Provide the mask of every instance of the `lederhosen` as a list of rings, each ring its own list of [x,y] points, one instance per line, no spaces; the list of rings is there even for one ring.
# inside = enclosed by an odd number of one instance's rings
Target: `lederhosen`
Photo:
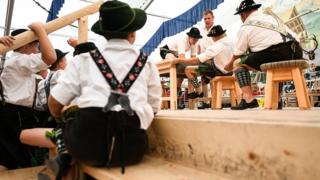
[[[40,121],[38,112],[31,108],[23,106],[12,104],[5,102],[4,95],[1,100],[0,107],[0,120],[1,124],[0,129],[0,165],[3,165],[10,169],[22,167],[28,167],[36,165],[39,165],[43,162],[44,158],[40,157],[35,157],[38,152],[42,151],[40,149],[28,146],[21,143],[19,138],[20,134],[23,129],[35,128],[40,126]],[[36,94],[34,95],[33,108],[35,105]]]
[[[147,57],[141,53],[133,66],[125,78],[123,82],[119,83],[109,66],[99,51],[93,43],[87,43],[78,45],[76,49],[77,53],[85,52],[89,52],[91,56],[113,91],[109,97],[108,104],[103,108],[98,107],[80,108],[78,112],[75,113],[75,118],[68,120],[64,126],[63,135],[68,152],[76,159],[89,165],[98,166],[121,166],[123,174],[125,165],[135,164],[141,161],[148,147],[148,142],[145,130],[140,129],[140,120],[136,113],[131,109],[128,97],[126,93],[137,78],[146,63]],[[111,110],[114,105],[119,104],[124,108],[119,112]]]
[[[201,75],[202,84],[208,84],[212,78],[216,77],[217,76],[231,76],[232,74],[232,72],[228,73],[224,74],[226,73],[220,72],[222,71],[218,69],[214,63],[214,59],[212,59],[198,65],[198,69],[196,71],[198,75]]]
[[[279,27],[267,22],[259,21],[250,21],[246,22],[243,26],[254,26],[278,32],[282,36],[283,42],[269,47],[261,51],[257,52],[251,52],[249,49],[249,53],[241,58],[240,64],[244,64],[249,66],[257,70],[261,70],[260,65],[267,63],[295,59],[302,59],[302,49],[297,41],[287,32],[286,33],[285,27],[282,22],[278,21]],[[251,79],[250,74],[248,69],[243,67],[239,67],[235,72],[238,82],[240,87],[249,86],[251,85]]]

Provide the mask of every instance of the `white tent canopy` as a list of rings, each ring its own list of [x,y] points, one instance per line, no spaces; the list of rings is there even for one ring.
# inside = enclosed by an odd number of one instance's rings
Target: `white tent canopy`
[[[149,5],[146,11],[149,14],[147,22],[143,29],[137,32],[137,39],[135,44],[139,48],[144,45],[160,26],[165,21],[169,18],[173,18],[181,14],[199,2],[199,0],[156,0],[152,1],[148,0],[123,0],[128,3],[133,7],[144,8]],[[11,28],[26,28],[31,22],[38,21],[45,23],[48,13],[42,9],[32,0],[14,0],[14,9],[12,19]],[[220,24],[226,27],[234,24],[235,20],[240,20],[237,16],[232,15],[237,5],[239,4],[240,0],[235,1],[230,0],[226,0],[225,3],[221,4],[216,12],[215,24]],[[70,37],[77,37],[77,29],[73,27],[68,26],[50,35],[50,38],[56,48],[62,49],[64,51],[72,51],[72,48],[67,45],[66,40]],[[60,17],[81,8],[90,4],[93,0],[66,0],[58,15]],[[7,6],[7,0],[1,0],[0,5],[1,9],[0,14],[0,34],[3,34],[3,29],[5,25],[5,21]],[[50,9],[51,1],[45,0],[35,0],[47,9]],[[89,31],[89,39],[97,39],[103,43],[104,39]],[[89,28],[98,18],[98,14],[95,14],[89,17]],[[226,22],[226,17],[230,16],[230,20]],[[77,26],[77,23],[73,24]]]
[[[201,0],[126,0],[122,0],[128,3],[133,7],[137,7],[143,9],[147,7],[146,11],[148,15],[148,19],[146,24],[142,29],[137,32],[137,38],[135,45],[139,48],[143,46],[156,31],[164,21],[178,16],[186,11]],[[13,28],[26,28],[31,22],[38,21],[45,23],[48,13],[37,5],[34,1],[38,2],[47,9],[50,9],[52,0],[14,0],[14,8],[11,26]],[[227,35],[235,42],[238,29],[242,24],[238,16],[233,15],[237,6],[238,6],[241,0],[225,0],[214,10],[215,18],[214,23],[222,25],[223,28],[227,29]],[[55,48],[58,48],[64,51],[68,51],[72,52],[73,50],[66,42],[69,37],[77,37],[77,28],[69,26],[53,33],[50,38]],[[77,10],[98,0],[66,0],[58,15],[60,17]],[[8,0],[0,0],[0,35],[3,35],[3,29],[5,25],[5,20]],[[257,3],[262,3],[264,7],[268,7],[279,2],[279,0],[256,0]],[[95,39],[102,43],[105,41],[103,37],[99,36],[92,32],[89,32],[90,41]],[[98,12],[96,14],[89,16],[89,28],[98,18]],[[159,60],[160,58],[158,48],[151,55],[154,59]],[[281,2],[286,4],[287,8],[293,6],[285,2]],[[196,26],[201,26],[203,22],[198,22]],[[296,4],[301,1],[307,1],[305,0],[298,0]],[[77,25],[76,21],[73,25]],[[163,42],[167,41],[165,38]],[[71,52],[70,54],[67,56],[71,56]]]

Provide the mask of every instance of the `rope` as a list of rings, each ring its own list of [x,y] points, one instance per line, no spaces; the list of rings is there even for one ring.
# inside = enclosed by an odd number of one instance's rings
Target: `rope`
[[[53,13],[48,10],[42,5],[37,1],[36,0],[32,0],[34,3],[38,5],[38,6],[49,14],[53,16],[55,15],[51,14]],[[71,26],[75,28],[79,28],[76,26],[71,24],[68,26]],[[56,16],[54,17],[58,18],[60,17]]]

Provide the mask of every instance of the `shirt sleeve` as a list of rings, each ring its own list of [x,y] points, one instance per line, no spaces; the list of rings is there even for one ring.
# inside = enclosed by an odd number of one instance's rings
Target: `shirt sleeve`
[[[215,45],[210,46],[206,49],[204,53],[201,53],[198,57],[200,61],[200,62],[204,63],[204,62],[213,58],[223,50],[223,48],[222,44],[218,43],[213,44]]]
[[[17,66],[21,67],[21,70],[28,71],[30,73],[36,73],[42,70],[44,70],[48,68],[49,66],[46,64],[45,64],[41,58],[41,54],[39,53],[35,54],[29,54],[31,55],[23,54],[17,61]]]
[[[150,75],[148,81],[148,102],[152,107],[154,113],[157,113],[160,109],[161,98],[162,90],[161,86],[159,73],[157,68],[154,63],[153,63],[149,61],[147,65],[149,65],[150,69]]]
[[[235,46],[234,55],[236,56],[240,56],[244,54],[248,50],[249,46],[248,40],[249,41],[247,32],[245,27],[241,27],[241,29],[239,31],[238,36],[238,40]]]
[[[80,77],[79,70],[76,65],[75,62],[79,62],[79,59],[76,59],[81,56],[77,56],[76,58],[70,61],[69,62],[65,70],[63,71],[58,79],[58,83],[56,85],[50,92],[50,93],[57,101],[63,105],[69,105],[72,100],[76,97],[80,95]]]

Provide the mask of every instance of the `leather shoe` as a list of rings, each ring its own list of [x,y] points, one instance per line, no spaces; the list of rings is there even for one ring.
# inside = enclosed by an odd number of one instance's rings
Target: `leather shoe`
[[[231,107],[232,110],[244,110],[250,108],[254,108],[259,107],[259,105],[256,99],[253,99],[251,102],[247,103],[243,98],[241,101],[237,106]]]

